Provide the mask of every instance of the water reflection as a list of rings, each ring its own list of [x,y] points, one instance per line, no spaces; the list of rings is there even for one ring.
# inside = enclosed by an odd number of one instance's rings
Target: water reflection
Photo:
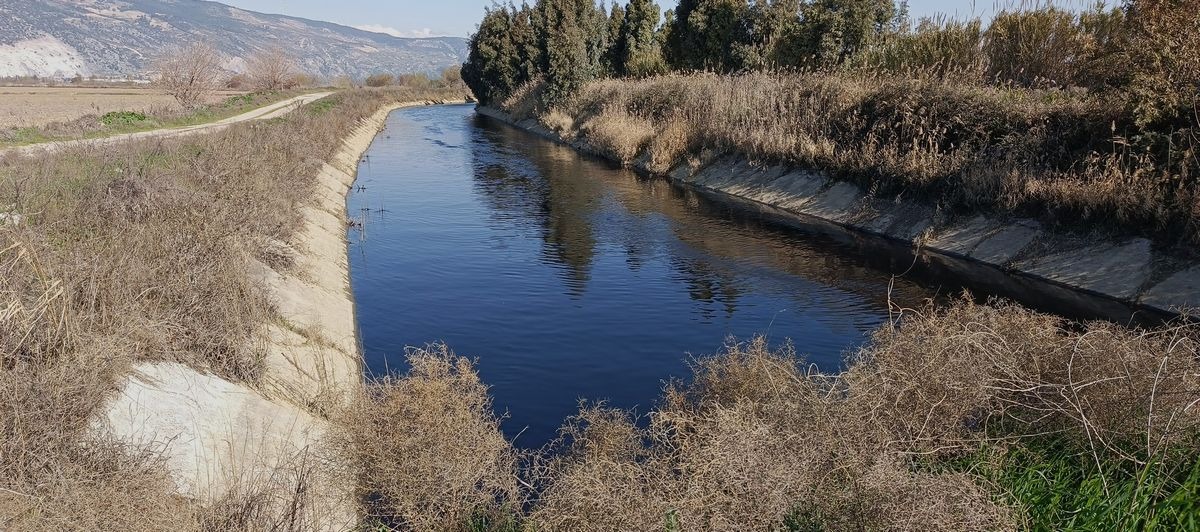
[[[715,352],[728,335],[743,339],[766,332],[775,345],[791,339],[812,362],[831,370],[888,317],[888,285],[908,265],[889,257],[863,258],[851,243],[779,228],[661,180],[646,179],[481,117],[463,106],[397,111],[369,151],[370,164],[360,168],[359,189],[349,199],[350,212],[371,208],[366,238],[352,241],[351,272],[366,363],[374,374],[405,369],[403,347],[443,340],[461,354],[477,358],[481,375],[491,387],[497,409],[510,415],[504,431],[524,446],[537,446],[552,437],[561,420],[575,411],[578,399],[608,399],[614,407],[650,407],[667,379],[686,376],[688,356]],[[903,304],[916,306],[935,292],[903,277],[895,281],[891,298]]]
[[[635,271],[654,255],[664,255],[692,300],[705,304],[697,308],[704,322],[713,320],[717,306],[726,318],[734,315],[742,291],[755,284],[738,281],[738,271],[749,266],[767,277],[768,284],[758,288],[792,298],[800,308],[827,303],[813,300],[813,292],[792,290],[792,276],[853,291],[876,305],[920,306],[939,291],[928,288],[929,279],[887,278],[891,289],[881,289],[880,278],[904,275],[913,265],[902,257],[859,255],[852,245],[775,226],[738,209],[713,201],[660,179],[642,178],[632,171],[580,156],[574,150],[545,141],[482,116],[475,117],[477,149],[472,150],[478,191],[500,215],[498,221],[510,221],[515,217],[541,222],[545,236],[545,257],[565,267],[563,280],[572,294],[583,293],[598,237],[619,246],[630,269]],[[675,241],[648,240],[647,236],[668,230]],[[957,285],[941,287],[942,294],[951,294],[961,288]],[[790,274],[776,286],[769,280],[781,273]]]

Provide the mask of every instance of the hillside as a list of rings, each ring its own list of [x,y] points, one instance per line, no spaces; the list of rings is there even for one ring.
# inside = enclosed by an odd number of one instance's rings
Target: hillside
[[[447,66],[461,63],[466,57],[466,39],[455,37],[411,39],[364,31],[341,25],[287,16],[256,13],[213,2],[198,0],[0,0],[0,77],[23,76],[61,76],[142,77],[150,67],[155,53],[171,46],[201,40],[210,42],[228,57],[227,68],[237,72],[255,51],[279,45],[294,55],[303,71],[327,77],[346,75],[361,77],[377,72],[403,73],[416,72],[436,72]]]

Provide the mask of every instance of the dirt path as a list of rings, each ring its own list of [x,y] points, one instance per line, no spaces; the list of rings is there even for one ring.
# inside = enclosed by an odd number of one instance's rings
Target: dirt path
[[[253,120],[267,120],[282,116],[306,104],[333,94],[333,92],[321,92],[297,96],[238,115],[214,122],[169,129],[162,129],[115,135],[101,138],[76,140],[56,141],[4,149],[0,149],[0,154],[13,153],[24,155],[34,155],[50,153],[66,148],[78,146],[102,146],[150,138],[171,138],[219,131],[237,123]]]

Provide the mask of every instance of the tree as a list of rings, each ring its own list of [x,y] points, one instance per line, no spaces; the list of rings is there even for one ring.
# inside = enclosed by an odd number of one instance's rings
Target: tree
[[[661,73],[666,70],[666,64],[657,40],[657,33],[660,17],[660,7],[650,0],[631,0],[625,11],[625,15],[618,43],[620,47],[618,75],[643,76]]]
[[[248,74],[255,89],[266,91],[281,90],[295,87],[297,70],[294,60],[286,51],[279,47],[272,47],[260,51],[247,60]]]
[[[528,4],[524,4],[519,9],[510,4],[511,19],[510,39],[515,52],[512,65],[514,72],[516,86],[518,87],[540,77],[541,73],[539,66],[541,62],[541,52],[538,45],[538,37],[534,25],[534,11]]]
[[[223,71],[220,54],[208,43],[199,43],[188,46],[173,48],[155,62],[159,74],[156,84],[174,97],[181,106],[187,109],[194,109],[219,87]]]
[[[624,49],[624,44],[621,39],[624,26],[626,12],[619,2],[614,0],[610,12],[607,25],[609,44],[604,60],[604,67],[607,74],[614,75],[621,75],[621,69],[623,60],[622,53]]]
[[[725,72],[739,69],[740,65],[735,55],[735,51],[746,37],[749,7],[747,0],[680,0],[668,33],[667,59],[674,68],[689,70],[713,70]]]
[[[517,74],[514,66],[518,59],[518,52],[511,35],[512,23],[512,16],[508,9],[501,7],[487,9],[484,17],[469,43],[469,56],[461,71],[463,79],[477,99],[485,105],[503,101],[517,86]]]
[[[539,0],[535,8],[534,27],[537,34],[541,56],[541,70],[546,80],[545,102],[551,105],[561,102],[572,96],[587,82],[595,77],[603,53],[596,54],[594,66],[592,62],[592,41],[589,37],[587,25],[592,22],[585,6],[596,7],[587,0]]]
[[[440,81],[444,86],[451,87],[460,85],[462,83],[461,66],[459,65],[455,65],[442,69],[440,77]]]
[[[890,28],[895,18],[895,6],[891,0],[814,0],[801,6],[801,18],[796,41],[791,54],[800,58],[799,62],[821,69],[839,65],[859,51],[880,39]]]
[[[740,69],[760,70],[783,66],[794,66],[800,62],[795,53],[795,42],[800,24],[800,10],[801,0],[758,0],[746,11],[746,20],[743,26],[744,33],[735,46],[734,53],[735,63]]]

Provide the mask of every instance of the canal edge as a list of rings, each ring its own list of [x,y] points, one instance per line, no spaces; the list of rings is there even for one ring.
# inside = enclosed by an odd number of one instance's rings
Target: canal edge
[[[1152,241],[1143,237],[1097,240],[1048,228],[1033,219],[1004,219],[983,214],[947,220],[933,207],[912,199],[888,200],[874,197],[855,184],[809,168],[755,165],[739,154],[718,155],[706,154],[700,164],[679,163],[666,173],[650,171],[648,152],[643,151],[629,167],[643,175],[658,177],[704,194],[750,203],[784,215],[805,226],[835,227],[845,232],[908,247],[913,254],[952,270],[972,270],[993,281],[1000,275],[1012,277],[1010,289],[1042,295],[1080,313],[1124,321],[1168,319],[1200,308],[1200,262],[1158,250]],[[498,108],[477,105],[477,113],[583,153],[620,163],[583,139],[569,140],[531,118],[518,120]]]

